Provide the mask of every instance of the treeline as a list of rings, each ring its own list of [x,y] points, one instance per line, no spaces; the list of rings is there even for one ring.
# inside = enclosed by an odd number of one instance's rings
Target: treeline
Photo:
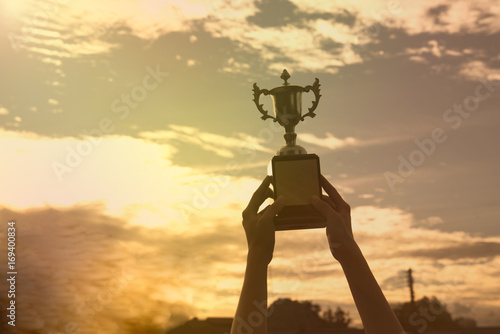
[[[322,310],[321,306],[310,301],[300,301],[283,298],[275,301],[268,307],[268,330],[273,331],[291,330],[296,331],[313,331],[317,329],[347,329],[352,323],[352,318],[350,314],[339,306],[334,309],[330,308]],[[446,305],[434,297],[424,297],[412,303],[410,302],[393,305],[393,310],[405,330],[409,332],[416,332],[425,334],[425,330],[444,330],[476,327],[476,320],[466,317],[453,317],[447,309]],[[232,318],[209,318],[204,321],[194,318],[183,325],[166,332],[172,334],[188,334],[195,333],[216,334],[229,333]]]

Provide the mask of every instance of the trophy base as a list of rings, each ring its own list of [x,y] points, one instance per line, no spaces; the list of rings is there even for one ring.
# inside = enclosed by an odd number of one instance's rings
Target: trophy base
[[[293,144],[295,145],[286,145],[282,147],[277,151],[277,155],[279,156],[284,155],[292,155],[307,154],[307,151],[302,146]]]
[[[311,196],[315,195],[321,197],[319,158],[316,154],[300,154],[298,155],[282,155],[273,157],[272,162],[273,187],[275,198],[282,195],[286,198],[286,202],[285,206],[279,214],[274,218],[275,226],[275,230],[286,230],[316,228],[326,227],[326,219],[310,203]]]
[[[283,209],[274,219],[275,231],[291,230],[304,229],[318,228],[322,228],[326,227],[326,220],[315,208],[310,205],[299,205],[295,206],[285,206]]]

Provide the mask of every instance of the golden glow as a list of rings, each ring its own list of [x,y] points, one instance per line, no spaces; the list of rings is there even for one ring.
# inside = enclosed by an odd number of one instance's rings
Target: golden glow
[[[441,17],[446,24],[439,25],[427,14],[436,1],[405,2],[388,17],[389,1],[293,1],[300,22],[271,21],[258,0],[126,1],[7,1],[2,3],[7,36],[15,35],[20,47],[6,50],[0,69],[7,74],[0,104],[0,221],[17,217],[22,244],[18,255],[30,287],[21,293],[28,308],[18,315],[21,330],[62,332],[67,322],[73,319],[84,332],[119,333],[161,332],[187,317],[232,316],[236,307],[246,255],[246,243],[240,215],[266,171],[270,159],[283,143],[283,129],[276,123],[262,121],[252,102],[252,82],[266,80],[266,89],[278,84],[283,66],[289,67],[294,84],[303,85],[302,78],[321,78],[322,97],[317,118],[304,122],[297,131],[299,143],[322,158],[321,170],[352,205],[354,234],[391,303],[409,299],[401,269],[415,268],[418,295],[434,295],[451,305],[469,303],[473,314],[486,324],[497,325],[499,320],[487,317],[500,309],[496,295],[499,260],[490,249],[500,242],[492,227],[472,234],[475,219],[497,217],[496,192],[486,189],[496,181],[495,150],[480,154],[497,137],[486,133],[499,123],[493,98],[481,102],[481,107],[465,119],[467,130],[447,133],[456,137],[441,146],[392,194],[384,182],[383,168],[397,168],[398,157],[415,149],[414,139],[442,125],[445,109],[471,96],[478,78],[499,79],[498,54],[487,58],[491,45],[475,49],[482,41],[466,32],[499,31],[499,1],[478,4],[448,1],[449,12]],[[269,278],[269,298],[285,295],[297,299],[323,300],[350,305],[355,324],[360,325],[344,276],[328,250],[324,230],[278,233]],[[402,34],[369,36],[358,33],[373,21]],[[103,119],[111,119],[115,129],[100,137],[83,137],[84,129],[97,128]],[[356,18],[350,26],[327,18],[345,9]],[[454,222],[466,211],[454,212],[463,202],[471,218],[467,227]],[[372,42],[365,55],[352,51],[352,44]],[[480,87],[481,94],[499,95],[496,84]],[[422,92],[437,81],[438,96],[428,97]],[[158,67],[169,74],[156,81],[149,71]],[[47,13],[49,20],[32,21],[37,12]],[[431,75],[449,69],[453,79]],[[487,200],[472,198],[465,190],[488,196]],[[473,185],[466,179],[483,173]],[[475,42],[462,48],[461,39]],[[470,247],[470,253],[460,253],[461,247]],[[388,47],[370,55],[370,49]],[[124,100],[136,95],[130,106]]]
[[[26,13],[29,7],[30,1],[28,0],[4,0],[1,4],[2,11],[4,12],[4,15],[12,17],[19,18],[24,14]]]

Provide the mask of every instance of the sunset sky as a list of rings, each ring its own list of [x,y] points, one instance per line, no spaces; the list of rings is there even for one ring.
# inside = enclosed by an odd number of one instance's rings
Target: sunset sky
[[[284,143],[281,126],[269,120],[263,122],[253,102],[252,85],[270,89],[283,83],[279,76],[285,67],[291,75],[289,83],[305,86],[320,80],[322,96],[314,119],[308,118],[297,126],[298,143],[320,156],[321,170],[352,207],[353,232],[390,304],[409,301],[405,271],[413,268],[416,298],[437,296],[454,316],[473,317],[480,326],[500,326],[500,152],[500,4],[497,0],[463,1],[219,0],[135,0],[37,1],[1,0],[0,5],[0,225],[2,269],[5,275],[7,221],[14,219],[17,224],[17,331],[104,333],[160,333],[193,317],[233,316],[240,291],[247,248],[240,214],[267,171],[269,160]],[[361,325],[341,267],[329,254],[323,229],[277,232],[276,253],[269,269],[269,300],[286,297],[319,303],[324,308],[342,306]],[[6,280],[2,279],[0,302],[7,306]],[[311,105],[312,93],[303,95],[303,110]],[[272,110],[270,97],[263,97],[265,108]]]

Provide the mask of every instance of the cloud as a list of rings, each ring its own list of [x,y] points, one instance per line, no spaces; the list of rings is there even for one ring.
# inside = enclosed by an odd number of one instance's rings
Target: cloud
[[[214,203],[194,212],[181,225],[161,207],[169,204],[129,206],[127,211],[112,216],[103,202],[84,203],[67,206],[45,206],[26,210],[3,208],[0,212],[0,220],[17,219],[18,239],[30,244],[29,248],[20,247],[18,258],[24,273],[19,286],[25,285],[22,302],[27,304],[33,328],[56,328],[71,320],[86,329],[98,324],[112,333],[115,327],[133,323],[140,328],[149,323],[159,330],[181,322],[193,315],[207,316],[223,310],[230,316],[236,304],[244,268],[246,244],[240,220],[242,210],[259,181],[243,178],[237,181],[242,191],[232,190],[230,196],[213,197]],[[499,262],[498,251],[500,239],[475,237],[463,232],[448,233],[416,226],[414,217],[406,211],[395,209],[366,206],[352,208],[354,235],[377,277],[382,283],[391,302],[407,299],[403,276],[396,273],[412,266],[418,293],[459,301],[460,297],[445,291],[467,291],[478,301],[496,286],[494,280],[484,281],[484,277],[494,277],[492,271]],[[270,268],[270,295],[306,299],[324,299],[325,291],[334,291],[336,302],[351,304],[352,300],[341,269],[330,254],[323,228],[310,230],[278,232],[276,236],[275,256]],[[141,210],[152,211],[156,208],[164,224],[152,226],[140,219],[132,225],[128,219]],[[52,296],[51,305],[45,304],[47,294]],[[436,281],[436,271],[441,279]]]
[[[428,217],[419,221],[418,220],[418,225],[426,227],[436,226],[435,225],[441,224],[444,222],[442,218],[440,217],[435,216],[432,216]]]
[[[359,141],[352,137],[346,137],[345,139],[341,139],[336,137],[330,133],[326,133],[326,138],[320,138],[313,134],[309,133],[301,133],[300,136],[300,140],[304,141],[304,142],[312,144],[334,150],[345,147],[350,146],[358,146]]]
[[[330,73],[337,73],[337,68],[349,64],[360,62],[361,58],[352,52],[349,44],[341,45],[340,51],[333,54],[321,47],[325,45],[325,40],[331,40],[336,42],[339,37],[343,40],[349,39],[349,29],[343,24],[332,24],[319,19],[308,22],[304,26],[290,25],[284,25],[276,27],[263,27],[255,25],[248,25],[246,21],[221,20],[215,21],[208,21],[204,23],[207,30],[216,37],[228,38],[235,42],[240,43],[259,52],[262,59],[268,61],[270,69],[279,71],[287,67],[292,67],[297,71],[315,71],[319,70]],[[300,57],[291,57],[296,54],[300,54]]]
[[[244,134],[240,134],[236,137],[230,137],[202,131],[193,127],[174,125],[167,126],[172,130],[157,131],[153,132],[142,132],[138,134],[140,137],[157,142],[169,142],[178,141],[198,146],[204,150],[211,151],[223,158],[234,158],[237,151],[244,149],[251,149],[259,152],[274,153],[274,151],[260,144],[263,140]]]
[[[461,244],[453,247],[448,247],[433,249],[426,248],[407,252],[400,253],[401,256],[422,257],[440,259],[452,259],[454,260],[472,258],[492,258],[500,255],[500,242],[476,242],[472,243],[459,243]]]
[[[269,61],[269,69],[281,70],[284,66],[294,67],[296,71],[321,71],[336,74],[340,67],[365,61],[353,48],[363,49],[366,43],[376,43],[383,27],[406,30],[411,35],[426,33],[495,33],[500,31],[500,24],[493,19],[500,11],[494,0],[479,4],[462,2],[446,2],[437,6],[432,3],[388,3],[384,1],[335,2],[329,3],[322,0],[307,2],[286,1],[272,2],[263,1],[258,3],[248,0],[230,3],[223,1],[192,0],[158,4],[132,2],[119,4],[115,1],[100,2],[92,1],[84,6],[77,3],[65,6],[54,4],[45,13],[50,20],[35,23],[25,19],[24,29],[13,29],[17,47],[30,52],[44,62],[60,66],[64,59],[78,56],[110,53],[120,47],[119,42],[109,40],[109,30],[115,29],[123,22],[127,22],[127,28],[119,30],[121,34],[126,32],[143,40],[143,47],[165,34],[176,32],[192,32],[201,26],[215,38],[228,38],[236,44],[257,52],[262,59]],[[39,12],[40,8],[27,5],[23,12],[15,14],[15,18],[20,21]],[[228,72],[242,71],[252,73],[239,61],[241,67]],[[188,65],[200,64],[197,59],[188,59]],[[432,53],[437,54],[438,48],[434,47]],[[83,16],[86,24],[81,24]],[[52,24],[59,28],[53,30]],[[224,67],[227,73],[230,67]],[[291,57],[297,54],[301,57]]]
[[[18,265],[16,304],[25,311],[19,313],[16,327],[21,334],[30,331],[63,331],[69,327],[91,332],[114,333],[118,327],[125,328],[132,326],[136,330],[143,328],[156,329],[158,333],[189,318],[193,313],[193,306],[181,299],[183,293],[167,269],[175,265],[167,260],[155,259],[156,264],[144,261],[143,255],[148,247],[137,247],[131,242],[124,242],[109,233],[109,227],[126,230],[126,222],[103,214],[103,205],[89,204],[63,208],[48,207],[19,211],[1,209],[0,214],[1,220],[16,219],[16,256]],[[158,271],[163,275],[161,282],[157,281]],[[1,296],[2,301],[6,303],[6,296]],[[6,238],[5,232],[1,231],[2,237]],[[165,291],[175,292],[169,296]],[[2,256],[6,257],[6,252],[2,250]]]
[[[440,16],[447,13],[449,9],[449,6],[447,5],[439,5],[429,9],[427,13],[430,17],[434,18],[434,23],[437,24],[441,24]]]
[[[156,325],[166,326],[167,315],[158,314],[163,308],[172,313],[170,319],[175,319],[175,312],[169,308],[182,307],[202,315],[211,310],[220,267],[239,266],[244,259],[245,243],[241,227],[241,211],[260,181],[239,174],[237,169],[231,174],[208,174],[192,168],[175,166],[170,160],[177,150],[164,140],[173,138],[161,135],[161,143],[122,136],[78,139],[68,137],[57,140],[27,132],[22,133],[2,131],[2,155],[9,156],[10,164],[4,165],[1,182],[11,190],[0,199],[8,209],[3,210],[2,220],[15,218],[39,240],[31,249],[44,248],[54,251],[52,262],[39,261],[37,256],[31,258],[23,252],[18,257],[27,263],[38,261],[39,270],[45,272],[56,271],[57,265],[77,270],[66,272],[71,285],[61,298],[74,292],[73,286],[85,285],[78,300],[67,300],[73,306],[63,305],[67,309],[75,309],[79,302],[91,303],[101,285],[112,279],[115,271],[123,267],[122,257],[149,258],[148,262],[140,261],[132,265],[133,271],[146,280],[143,285],[141,279],[134,280],[137,291],[120,290],[119,295],[134,295],[157,308],[150,316],[162,317]],[[230,139],[199,131],[195,128],[174,127],[173,133],[198,135],[204,142],[232,149],[243,143],[243,135]],[[91,152],[80,156],[80,164],[70,166],[72,171],[64,175],[63,182],[58,181],[50,165],[55,161],[65,165],[68,152],[78,152],[80,147],[93,145]],[[83,252],[79,239],[96,254],[102,253],[97,265],[89,267],[89,276],[78,277],[79,254]],[[159,276],[168,283],[155,292],[146,290]],[[127,307],[127,301],[119,300],[117,312]],[[82,315],[67,315],[80,324]],[[39,327],[65,325],[59,322],[55,324],[40,323]],[[54,229],[60,232],[47,237],[43,235]],[[231,285],[235,289],[241,283],[233,278]],[[31,316],[37,319],[44,319],[35,311]],[[50,291],[40,290],[43,296],[56,288],[50,286]],[[19,189],[31,188],[29,195]],[[232,252],[221,252],[220,249],[232,249]],[[37,296],[30,295],[26,297],[36,300]],[[187,287],[180,282],[191,282]],[[34,206],[42,207],[25,211]],[[91,144],[99,139],[98,145]],[[161,273],[154,273],[163,267]],[[56,313],[52,308],[46,311]],[[145,312],[151,309],[146,305]],[[185,303],[179,306],[178,301]]]
[[[395,208],[379,208],[371,206],[360,206],[353,209],[353,227],[357,232],[357,238],[360,242],[364,243],[371,239],[376,238],[378,244],[382,243],[386,246],[382,249],[373,244],[369,246],[369,252],[374,256],[386,254],[382,256],[418,257],[425,257],[430,259],[439,258],[488,258],[494,257],[500,254],[497,249],[500,244],[500,239],[494,237],[486,238],[476,237],[464,232],[446,232],[427,228],[417,223],[416,219],[409,213]],[[429,217],[425,220],[440,221],[439,217]],[[462,246],[464,251],[452,251]]]
[[[123,217],[109,215],[103,202],[81,203],[70,206],[46,206],[27,209],[0,208],[0,220],[15,219],[19,246],[17,256],[20,274],[18,278],[19,288],[23,293],[17,300],[29,321],[22,316],[18,319],[20,332],[31,330],[60,330],[69,323],[85,331],[115,333],[116,328],[129,328],[138,331],[147,327],[159,333],[196,315],[201,317],[213,314],[214,302],[220,289],[231,287],[236,290],[240,287],[240,277],[230,272],[240,271],[245,258],[246,244],[241,224],[242,200],[232,200],[225,207],[209,208],[192,215],[183,224],[185,229],[176,228],[171,216],[162,212],[163,225],[151,227],[144,221],[140,224],[132,224]],[[236,299],[237,294],[232,294],[231,303]],[[125,216],[133,212],[131,207]],[[7,257],[3,249],[0,255]],[[21,247],[24,242],[30,247]],[[6,238],[5,231],[0,236]]]
[[[407,139],[404,135],[397,138],[386,138],[374,139],[362,140],[351,137],[339,138],[327,131],[324,138],[318,137],[317,135],[310,133],[300,133],[298,136],[301,141],[318,146],[330,149],[331,150],[336,150],[341,149],[347,147],[362,147],[378,145],[383,145],[400,141]]]
[[[500,80],[500,69],[488,66],[484,61],[478,60],[474,60],[464,63],[461,67],[459,74],[463,77],[470,79],[468,80],[476,81],[480,78],[497,81]]]

